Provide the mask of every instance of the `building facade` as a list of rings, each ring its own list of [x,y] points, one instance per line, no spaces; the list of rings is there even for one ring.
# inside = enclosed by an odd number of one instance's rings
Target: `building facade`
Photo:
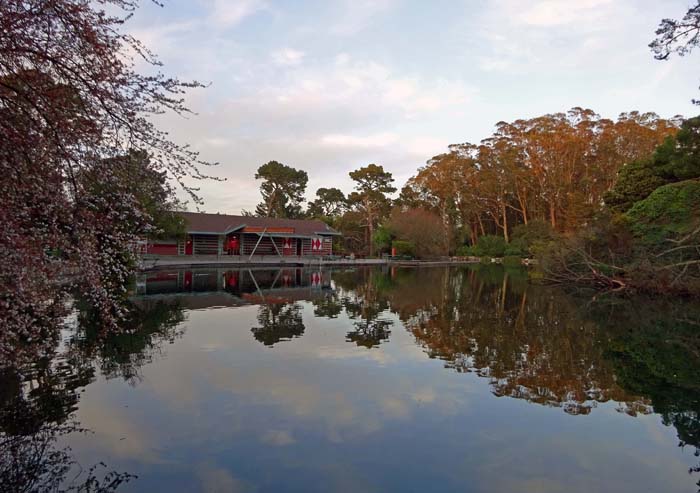
[[[146,254],[179,256],[198,255],[230,255],[242,256],[265,255],[288,256],[326,256],[332,254],[332,238],[341,234],[320,220],[300,220],[185,212],[180,213],[185,220],[187,233],[185,238],[177,240],[149,242],[146,248]]]

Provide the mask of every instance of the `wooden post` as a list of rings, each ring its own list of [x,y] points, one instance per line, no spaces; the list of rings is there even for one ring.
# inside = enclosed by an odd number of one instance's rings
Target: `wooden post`
[[[259,236],[258,240],[249,257],[249,262],[252,258],[252,257],[257,249],[263,237],[263,236],[267,230],[267,227],[265,227],[263,231]]]

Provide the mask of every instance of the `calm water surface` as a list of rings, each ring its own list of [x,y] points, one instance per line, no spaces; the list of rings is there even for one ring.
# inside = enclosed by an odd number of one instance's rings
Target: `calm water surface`
[[[130,333],[107,337],[79,312],[54,356],[29,367],[0,371],[0,429],[5,437],[22,437],[0,453],[0,479],[9,489],[52,468],[51,453],[70,445],[71,471],[101,462],[97,474],[113,471],[135,475],[120,491],[340,491],[697,492],[700,432],[700,306],[640,300],[599,299],[528,284],[525,273],[481,266],[472,268],[308,270],[182,270],[147,273],[138,279],[134,301],[136,313],[126,325]]]

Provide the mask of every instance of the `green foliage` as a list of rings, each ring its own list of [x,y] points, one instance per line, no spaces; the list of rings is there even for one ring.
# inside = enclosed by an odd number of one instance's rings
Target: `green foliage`
[[[255,213],[260,216],[288,218],[302,217],[301,203],[304,199],[304,194],[309,177],[305,171],[296,169],[275,161],[271,161],[258,168],[255,178],[264,180],[260,187],[263,200],[256,208]]]
[[[462,257],[475,256],[474,247],[473,247],[469,245],[463,245],[459,247],[458,247],[456,251],[456,255]]]
[[[613,210],[617,212],[626,212],[637,202],[646,198],[656,189],[667,184],[700,177],[700,130],[700,117],[695,117],[684,121],[679,131],[675,137],[669,137],[658,147],[650,158],[633,161],[623,167],[618,174],[618,179],[615,185],[604,197],[605,203]]]
[[[388,227],[384,226],[380,226],[375,232],[372,239],[376,248],[381,252],[388,251],[391,247],[392,243],[393,235],[391,231]]]
[[[668,241],[691,233],[700,224],[700,180],[689,180],[660,187],[645,199],[635,204],[627,214],[633,234],[645,246],[657,249],[670,247]]]
[[[369,165],[349,173],[350,178],[355,181],[355,191],[350,194],[348,198],[349,205],[355,208],[363,217],[370,241],[368,247],[370,257],[374,254],[374,246],[373,239],[375,226],[388,214],[391,204],[391,199],[386,195],[395,192],[396,188],[392,184],[394,180],[392,174],[384,170],[382,166],[374,164]]]
[[[392,243],[392,248],[396,249],[396,255],[402,255],[415,256],[415,245],[413,242],[401,240],[394,240]]]
[[[634,203],[645,198],[651,194],[655,189],[668,183],[668,181],[658,175],[653,165],[653,158],[648,158],[634,161],[624,166],[619,172],[616,185],[604,195],[605,204],[613,210],[617,212],[624,212],[630,209]]]
[[[477,242],[473,250],[476,256],[502,257],[505,251],[506,245],[505,239],[503,237],[494,235],[486,235],[478,238]]]
[[[545,241],[551,239],[553,236],[552,228],[549,222],[542,220],[533,220],[526,224],[518,224],[513,230],[512,235],[513,239],[523,240],[526,245],[530,245],[537,241]]]
[[[657,154],[661,151],[666,150],[670,157],[666,165],[661,167],[661,175],[666,177],[671,180],[676,181],[692,179],[700,177],[700,117],[696,117],[685,120],[676,136],[675,140],[670,138],[657,150]]]
[[[356,182],[356,187],[357,193],[364,194],[375,192],[383,194],[396,192],[396,188],[392,184],[394,180],[391,173],[384,170],[382,166],[374,164],[369,165],[349,173],[350,178]]]
[[[506,245],[504,252],[504,256],[514,256],[518,258],[529,255],[528,244],[523,238],[514,238],[510,243]]]
[[[346,209],[348,205],[347,199],[342,191],[337,188],[319,188],[316,193],[316,200],[309,202],[307,212],[308,217],[321,219],[334,218],[340,216]]]

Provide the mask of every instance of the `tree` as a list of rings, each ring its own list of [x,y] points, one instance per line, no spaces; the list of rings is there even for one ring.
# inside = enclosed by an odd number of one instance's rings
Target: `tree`
[[[667,184],[700,177],[700,118],[696,117],[684,121],[676,135],[672,137],[667,137],[665,141],[657,147],[651,156],[633,161],[627,164],[620,169],[616,183],[604,196],[606,204],[617,212],[626,212],[637,202],[643,200],[658,188]]]
[[[76,178],[81,187],[87,190],[89,195],[104,197],[112,195],[121,196],[132,192],[139,206],[132,210],[140,212],[134,217],[128,218],[128,210],[124,212],[123,223],[133,234],[150,238],[171,238],[184,237],[186,230],[184,219],[175,212],[183,209],[183,205],[175,198],[174,191],[169,182],[165,172],[153,169],[146,151],[131,149],[126,155],[102,160],[93,167],[82,172]],[[110,175],[116,179],[104,182],[104,177]]]
[[[404,210],[400,208],[394,208],[388,222],[388,227],[398,239],[410,242],[415,248],[415,254],[419,257],[431,257],[448,254],[444,240],[447,235],[447,231],[439,215],[433,212],[417,208],[412,208]]]
[[[311,217],[320,219],[335,218],[341,215],[347,209],[347,199],[342,191],[337,188],[319,188],[316,193],[316,200],[309,202],[307,211],[307,215]]]
[[[395,192],[396,188],[392,184],[394,180],[391,173],[384,170],[382,166],[374,164],[369,165],[349,173],[350,177],[356,182],[355,191],[350,195],[349,200],[364,216],[366,232],[365,242],[368,246],[370,256],[374,255],[374,246],[372,240],[375,229],[382,215],[386,213],[391,200],[385,195]]]
[[[666,121],[653,113],[630,112],[621,114],[616,121],[602,118],[590,109],[575,107],[568,111],[509,122],[499,122],[493,134],[476,145],[466,143],[450,145],[449,152],[431,158],[403,188],[397,204],[404,209],[421,208],[438,214],[445,228],[445,248],[451,252],[455,246],[467,243],[476,245],[480,236],[498,234],[509,240],[512,232],[518,225],[543,220],[547,220],[555,231],[571,234],[588,225],[601,209],[604,194],[616,183],[618,170],[626,163],[639,159],[646,159],[664,140],[677,132],[679,121],[677,117]],[[686,168],[693,169],[695,165],[688,161]]]
[[[662,20],[655,33],[657,37],[649,45],[656,59],[661,60],[668,60],[673,52],[680,56],[684,56],[688,54],[696,47],[700,44],[700,1],[698,1],[696,6],[690,7],[682,19],[678,20],[667,18]],[[696,104],[700,104],[699,100],[692,100]]]
[[[271,161],[258,168],[255,178],[263,180],[260,188],[263,200],[256,208],[256,214],[260,216],[287,218],[302,217],[301,204],[304,200],[304,195],[309,177],[305,171],[296,169],[275,161]]]
[[[134,258],[130,248],[137,238],[132,232],[118,227],[125,212],[138,214],[142,209],[137,190],[117,185],[109,199],[95,195],[92,187],[83,187],[77,178],[86,171],[105,182],[115,183],[121,180],[106,160],[126,154],[130,148],[149,154],[148,167],[176,181],[197,201],[196,191],[184,181],[189,178],[208,178],[198,169],[205,164],[191,148],[175,143],[153,125],[150,115],[171,111],[180,114],[188,112],[181,99],[186,89],[201,86],[196,82],[182,82],[159,73],[144,76],[136,71],[136,63],[146,62],[159,67],[160,61],[137,40],[120,30],[139,2],[128,0],[100,0],[92,3],[81,0],[11,0],[0,3],[0,195],[4,198],[0,213],[0,281],[4,288],[1,294],[0,317],[5,323],[0,343],[0,357],[17,357],[20,341],[41,339],[57,329],[67,292],[78,290],[98,308],[107,325],[113,326],[123,310],[119,306],[125,291],[112,285],[112,279],[129,279]]]

